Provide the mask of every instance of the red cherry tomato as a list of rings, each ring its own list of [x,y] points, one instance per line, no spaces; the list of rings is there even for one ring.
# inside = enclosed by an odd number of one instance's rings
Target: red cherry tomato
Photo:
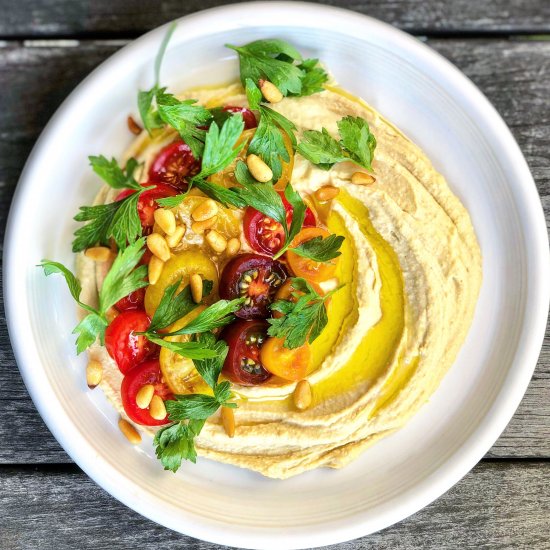
[[[235,383],[248,386],[261,384],[271,377],[270,373],[266,371],[260,360],[260,350],[263,343],[267,338],[268,322],[261,320],[247,321],[242,320],[232,323],[223,330],[220,336],[230,347],[223,368],[224,375]]]
[[[142,193],[138,201],[137,207],[144,234],[149,234],[154,224],[154,212],[159,206],[156,200],[158,199],[177,195],[178,191],[174,187],[160,183],[150,182],[141,185],[145,187],[155,186],[156,187]],[[134,193],[134,190],[128,189],[123,191],[117,196],[115,200],[120,200]]]
[[[162,148],[154,160],[149,170],[149,180],[167,183],[181,190],[186,190],[188,186],[187,179],[199,173],[201,166],[200,161],[195,159],[188,145],[183,140],[178,140]]]
[[[257,252],[270,255],[273,255],[279,251],[283,245],[285,237],[285,233],[281,224],[266,216],[252,207],[247,207],[243,219],[244,235],[251,248]],[[303,227],[314,227],[316,223],[315,215],[312,210],[308,207],[305,214]],[[293,208],[284,196],[283,192],[279,192],[283,202],[286,212],[287,224],[290,226],[292,219]]]
[[[257,127],[257,121],[252,111],[244,107],[230,106],[223,107],[223,111],[240,114],[242,115],[244,122],[244,130],[255,128]]]
[[[143,309],[144,307],[145,288],[140,288],[120,300],[115,304],[115,308],[120,312],[130,310]]]
[[[134,422],[142,425],[153,426],[157,426],[165,424],[169,422],[166,416],[163,420],[155,420],[150,414],[149,409],[141,409],[136,402],[136,396],[139,391],[144,385],[151,384],[154,386],[154,394],[165,400],[173,399],[173,395],[167,386],[162,380],[162,375],[160,369],[159,361],[155,359],[140,363],[128,371],[121,384],[121,396],[124,409],[129,418]]]
[[[233,299],[241,297],[246,298],[245,305],[235,314],[242,319],[265,318],[269,316],[269,311],[268,307],[272,302],[277,289],[283,284],[287,277],[286,270],[281,263],[269,257],[248,253],[236,256],[227,263],[221,275],[219,285],[219,294],[222,299]]]
[[[105,345],[109,354],[116,362],[121,372],[125,374],[134,366],[139,363],[148,358],[158,351],[158,346],[150,342],[145,336],[133,334],[136,332],[143,332],[147,330],[150,324],[150,319],[144,311],[140,310],[131,310],[122,312],[110,323],[105,332]]]

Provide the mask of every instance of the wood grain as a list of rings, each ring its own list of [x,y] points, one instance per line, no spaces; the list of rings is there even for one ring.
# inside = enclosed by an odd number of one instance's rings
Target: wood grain
[[[523,548],[541,549],[548,548],[548,515],[550,511],[550,495],[548,491],[549,463],[500,463],[481,463],[450,491],[428,507],[400,523],[378,533],[350,542],[328,547],[327,550],[345,550],[374,548],[386,550],[496,548],[500,550]],[[33,470],[5,467],[0,470],[0,547],[5,550],[40,548],[44,550],[72,550],[76,548],[91,548],[95,550],[181,548],[200,550],[218,550],[225,547],[202,542],[170,531],[138,515],[112,498],[76,468],[70,472],[51,470]]]
[[[50,0],[44,3],[33,0],[0,0],[0,37],[69,35],[74,36],[116,34],[136,35],[176,18],[204,9],[226,4],[223,0],[142,0],[138,2],[130,0],[95,0],[91,2],[77,2],[73,0]],[[494,0],[490,2],[473,2],[469,0],[456,0],[452,2],[445,0],[323,0],[317,3],[340,6],[380,19],[417,34],[449,32],[548,32],[550,28],[550,3],[538,0]]]
[[[0,47],[0,82],[2,89],[0,96],[0,243],[3,239],[4,228],[11,197],[24,162],[42,128],[67,94],[99,63],[123,45],[125,41],[87,40],[81,41],[9,42]],[[476,83],[495,105],[514,133],[532,169],[549,220],[550,216],[550,113],[548,107],[548,91],[550,87],[550,42],[540,41],[478,40],[448,39],[444,40],[429,40],[428,44],[450,59]],[[48,432],[29,398],[16,368],[7,335],[3,308],[0,312],[0,418],[0,463],[62,463],[71,461]],[[507,429],[490,451],[491,457],[550,457],[550,340],[547,336],[535,375],[520,407]],[[25,445],[15,445],[13,441],[24,441]]]

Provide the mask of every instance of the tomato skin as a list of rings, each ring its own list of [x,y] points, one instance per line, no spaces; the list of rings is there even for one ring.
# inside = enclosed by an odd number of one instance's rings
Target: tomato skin
[[[306,376],[311,357],[310,347],[307,343],[300,347],[293,349],[289,349],[283,346],[284,340],[280,338],[270,337],[263,345],[260,352],[260,359],[263,366],[267,370],[272,374],[289,381],[298,381],[302,379]]]
[[[116,362],[121,372],[125,374],[134,366],[152,355],[158,351],[158,346],[148,341],[145,336],[133,334],[136,332],[142,332],[147,330],[150,324],[150,319],[143,310],[129,310],[121,313],[114,318],[105,331],[105,345],[109,354]]]
[[[136,402],[136,396],[139,390],[146,384],[151,384],[155,387],[154,394],[165,400],[173,399],[173,395],[167,386],[162,381],[162,375],[160,369],[159,361],[156,359],[145,361],[135,366],[128,371],[121,384],[121,396],[124,409],[129,418],[135,423],[148,426],[159,426],[169,423],[167,417],[161,420],[157,420],[151,417],[148,409],[143,409],[139,408]]]
[[[268,323],[263,320],[239,320],[225,327],[220,336],[230,347],[222,371],[225,376],[233,382],[241,385],[250,386],[262,384],[270,378],[271,374],[265,370],[260,361],[260,349],[267,336]]]
[[[234,314],[243,319],[256,319],[270,317],[268,307],[272,303],[276,290],[283,284],[287,277],[287,273],[282,263],[269,257],[250,253],[235,256],[225,266],[220,277],[219,292],[221,298],[230,300],[240,297],[250,298],[250,302],[244,304],[242,308]],[[247,282],[246,277],[251,277]]]
[[[281,224],[266,216],[257,210],[251,207],[247,207],[244,216],[243,221],[244,235],[251,248],[257,252],[273,256],[282,248],[285,238],[284,230]],[[308,207],[305,213],[303,227],[312,227],[316,226],[316,220],[314,212]],[[284,193],[280,192],[279,193],[286,211],[286,216],[288,227],[292,221],[293,208],[284,196]]]
[[[159,206],[156,201],[158,199],[177,195],[178,191],[172,186],[154,182],[148,182],[140,185],[144,187],[156,186],[155,188],[143,192],[139,198],[137,208],[144,234],[149,234],[152,230],[154,223],[154,212]],[[125,189],[114,199],[117,201],[135,193],[135,191],[130,189]]]
[[[148,174],[151,181],[160,182],[171,185],[185,191],[188,187],[187,178],[194,176],[201,170],[201,162],[194,157],[189,146],[183,140],[176,140],[166,146],[158,153],[151,166]]]
[[[115,305],[115,307],[119,312],[126,311],[130,310],[143,309],[144,306],[145,288],[141,288],[137,290],[132,292],[127,296],[118,301]]]
[[[230,106],[226,106],[221,110],[228,112],[234,113],[242,115],[244,122],[244,129],[246,130],[256,128],[258,124],[255,116],[253,112],[249,109],[244,107]]]

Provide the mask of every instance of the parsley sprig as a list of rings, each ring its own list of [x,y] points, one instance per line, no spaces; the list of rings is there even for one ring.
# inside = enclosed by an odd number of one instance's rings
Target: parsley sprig
[[[100,156],[90,156],[88,157],[93,170],[99,176],[109,185],[115,189],[128,189],[141,190],[142,186],[138,183],[134,177],[135,170],[140,165],[133,157],[128,160],[124,169],[120,168],[115,158],[109,160],[101,154]]]
[[[343,236],[333,234],[325,238],[319,236],[304,242],[291,249],[294,253],[317,262],[321,262],[325,263],[340,256],[341,252],[339,250],[344,240]]]
[[[291,283],[293,290],[292,295],[295,301],[285,300],[279,300],[270,305],[271,310],[283,313],[282,317],[269,319],[268,335],[284,339],[284,347],[292,349],[302,346],[307,340],[310,344],[320,335],[328,322],[328,317],[326,307],[326,300],[342,287],[337,288],[321,297],[306,280],[301,278],[292,278]]]
[[[98,307],[97,309],[80,301],[80,296],[82,289],[80,282],[72,272],[60,263],[44,259],[39,265],[43,269],[46,276],[56,273],[61,274],[65,279],[72,296],[81,308],[89,313],[73,330],[73,334],[77,334],[76,346],[78,355],[95,342],[98,337],[103,346],[105,330],[108,325],[106,312],[123,297],[140,288],[147,286],[145,279],[147,275],[147,266],[136,267],[143,255],[145,239],[141,238],[133,244],[119,252],[102,284],[99,294]]]
[[[340,137],[339,141],[332,137],[324,127],[321,131],[313,130],[305,131],[302,140],[297,147],[297,152],[317,166],[324,170],[328,170],[337,163],[350,160],[368,170],[372,172],[372,163],[376,146],[376,138],[371,132],[367,121],[360,117],[346,116],[337,123]]]

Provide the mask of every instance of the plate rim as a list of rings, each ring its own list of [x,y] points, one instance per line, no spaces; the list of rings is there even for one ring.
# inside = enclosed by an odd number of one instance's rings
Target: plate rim
[[[351,517],[351,523],[314,533],[293,531],[272,533],[266,541],[266,532],[241,534],[209,521],[185,521],[185,516],[176,523],[170,522],[162,512],[136,500],[136,492],[120,484],[119,471],[86,454],[86,440],[72,425],[70,430],[55,415],[55,410],[46,404],[41,386],[27,363],[25,345],[17,330],[24,314],[18,311],[14,281],[17,275],[5,267],[3,287],[8,331],[19,370],[35,406],[53,435],[78,466],[101,487],[127,506],[155,522],[182,533],[182,520],[185,534],[214,543],[252,548],[308,548],[346,541],[370,534],[400,521],[428,505],[447,491],[471,470],[498,438],[514,414],[522,399],[533,374],[544,338],[550,300],[550,280],[546,277],[550,270],[550,255],[545,217],[536,186],[524,156],[508,128],[496,110],[479,89],[457,68],[441,55],[409,34],[377,19],[346,9],[306,2],[271,1],[223,5],[184,16],[175,20],[179,23],[193,22],[200,26],[200,20],[229,15],[234,28],[239,26],[237,16],[243,12],[266,15],[271,12],[309,12],[315,24],[300,22],[299,26],[322,28],[318,20],[334,17],[368,28],[373,26],[403,44],[439,70],[471,99],[472,104],[484,110],[484,117],[499,135],[503,147],[513,158],[518,178],[518,191],[522,192],[524,205],[534,217],[529,222],[533,239],[534,263],[528,276],[529,290],[525,305],[529,320],[524,322],[516,351],[515,359],[493,404],[463,445],[428,476],[400,495],[400,503],[377,518],[365,518],[363,513]],[[7,222],[4,243],[4,266],[13,265],[12,258],[17,253],[12,236],[16,234],[18,222],[22,217],[22,199],[33,183],[28,176],[35,168],[48,142],[70,107],[101,72],[106,72],[134,50],[148,42],[152,44],[159,42],[170,22],[150,31],[129,43],[99,65],[70,93],[53,115],[36,142],[22,172],[13,197]],[[532,329],[528,335],[524,333],[528,321]],[[533,288],[540,299],[532,301]]]

